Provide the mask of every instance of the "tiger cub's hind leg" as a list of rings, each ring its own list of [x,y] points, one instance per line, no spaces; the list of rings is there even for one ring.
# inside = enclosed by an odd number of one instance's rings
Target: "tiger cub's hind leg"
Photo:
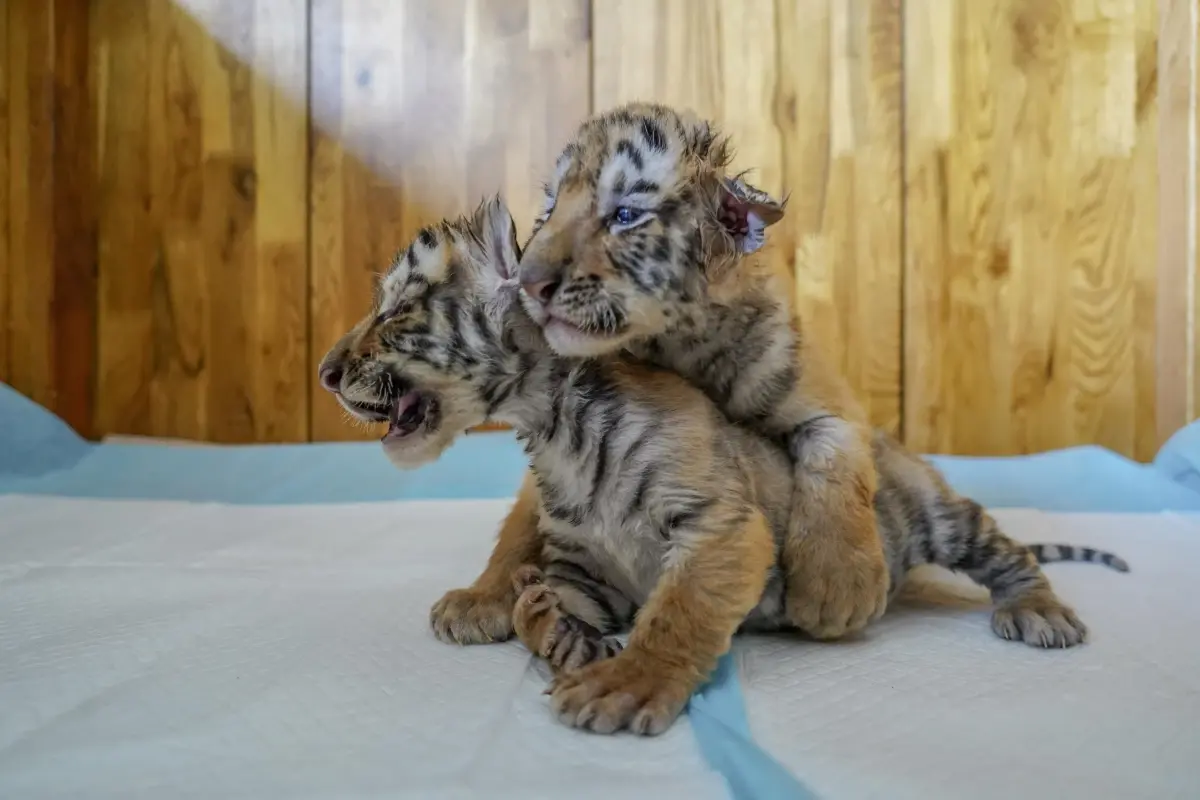
[[[933,527],[934,540],[928,543],[934,563],[965,574],[989,590],[996,606],[991,619],[992,630],[1001,638],[1021,641],[1032,646],[1044,648],[1063,648],[1078,645],[1086,640],[1087,628],[1071,608],[1058,598],[1042,570],[1033,550],[1005,535],[991,516],[977,503],[965,498],[956,498]]]
[[[545,660],[554,672],[578,669],[590,663],[612,657],[621,651],[622,645],[614,636],[608,635],[597,624],[611,630],[612,624],[584,603],[573,602],[576,598],[558,581],[549,578],[536,567],[526,566],[517,570],[512,579],[519,596],[513,611],[513,624],[518,638],[532,653]]]

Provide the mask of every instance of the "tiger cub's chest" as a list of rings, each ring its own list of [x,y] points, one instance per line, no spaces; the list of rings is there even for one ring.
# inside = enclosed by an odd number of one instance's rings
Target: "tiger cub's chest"
[[[656,530],[648,513],[630,502],[620,491],[593,492],[589,472],[586,468],[566,469],[560,463],[553,473],[543,472],[535,461],[534,468],[538,475],[541,492],[543,525],[559,544],[584,550],[603,573],[602,578],[636,603],[643,603],[661,576],[668,544]]]

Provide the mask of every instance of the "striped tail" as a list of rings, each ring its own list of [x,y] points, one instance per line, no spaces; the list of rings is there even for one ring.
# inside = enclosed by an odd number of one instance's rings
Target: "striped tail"
[[[1100,563],[1120,572],[1130,572],[1129,566],[1125,560],[1112,553],[1087,547],[1059,544],[1027,544],[1026,546],[1034,555],[1037,561],[1042,564],[1057,562],[1081,562]]]

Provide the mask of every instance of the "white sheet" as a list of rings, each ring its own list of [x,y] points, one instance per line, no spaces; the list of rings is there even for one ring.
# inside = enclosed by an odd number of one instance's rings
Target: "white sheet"
[[[517,644],[456,649],[436,642],[427,630],[426,611],[445,588],[468,583],[485,559],[506,501],[380,503],[342,506],[262,507],[4,497],[0,499],[0,797],[240,796],[245,797],[724,797],[724,782],[702,763],[685,718],[663,738],[599,737],[567,730],[550,719],[540,692],[545,680]],[[984,611],[901,609],[860,642],[818,646],[789,638],[744,640],[737,645],[752,728],[759,740],[823,797],[1180,797],[1200,781],[1200,527],[1179,517],[1050,515],[1012,511],[997,516],[1020,538],[1092,543],[1118,550],[1134,568],[1127,576],[1093,565],[1051,565],[1051,577],[1092,628],[1093,643],[1079,650],[1047,653],[993,639]]]
[[[1026,541],[1067,542],[1109,549],[1127,558],[1133,571],[1124,575],[1097,565],[1053,563],[1045,569],[1060,595],[1075,608],[1090,629],[1090,643],[1070,650],[1043,651],[998,639],[989,631],[986,595],[968,581],[931,569],[932,585],[916,581],[906,605],[889,613],[862,641],[831,646],[778,640],[747,641],[738,652],[749,718],[757,740],[805,780],[814,793],[831,798],[1140,798],[1197,797],[1200,792],[1200,524],[1177,515],[1049,514],[1031,511],[1008,511],[995,514],[1009,534]]]
[[[507,501],[433,502],[307,507],[245,507],[158,502],[0,498],[0,797],[307,797],[610,797],[651,790],[661,797],[725,798],[724,781],[703,764],[686,721],[655,742],[626,737],[601,738],[565,729],[550,718],[541,692],[545,682],[519,644],[460,648],[439,644],[428,631],[427,609],[445,589],[468,583],[485,559]]]

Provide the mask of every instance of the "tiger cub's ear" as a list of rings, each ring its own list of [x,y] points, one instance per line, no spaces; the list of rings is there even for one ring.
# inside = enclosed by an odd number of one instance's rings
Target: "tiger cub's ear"
[[[513,280],[516,276],[520,254],[515,223],[507,207],[498,195],[493,195],[482,202],[475,212],[471,220],[471,228],[481,248],[480,256],[485,263],[483,266],[492,268],[502,281]]]
[[[723,177],[720,182],[720,200],[717,211],[719,220],[726,233],[732,238],[737,252],[747,254],[757,251],[765,244],[767,228],[783,218],[787,198],[780,202],[745,181],[744,174],[731,177]]]

